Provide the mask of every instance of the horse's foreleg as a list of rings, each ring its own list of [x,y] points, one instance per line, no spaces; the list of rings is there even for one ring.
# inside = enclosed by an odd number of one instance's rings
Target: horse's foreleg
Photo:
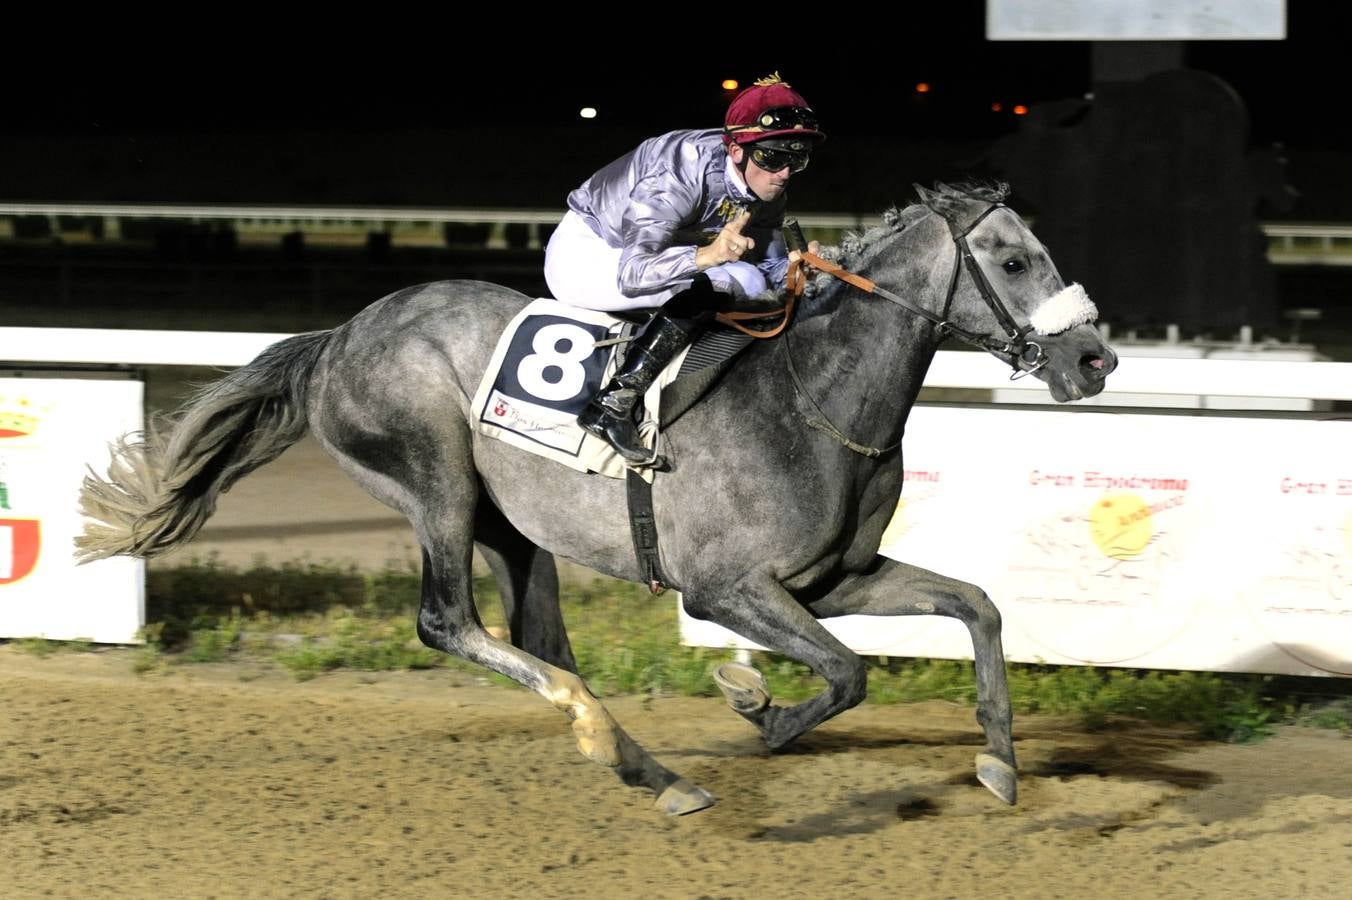
[[[812,614],[822,619],[852,614],[871,615],[941,615],[958,619],[967,626],[973,643],[978,700],[976,717],[987,738],[987,747],[977,758],[978,779],[1006,803],[1014,804],[1017,794],[1017,773],[1012,738],[1012,714],[1001,639],[1001,616],[995,605],[980,587],[893,560],[880,558],[877,567],[869,573],[850,577],[830,593],[809,605]]]
[[[752,668],[731,663],[721,668],[716,678],[735,711],[758,727],[771,749],[781,747],[817,725],[862,701],[866,693],[866,669],[859,657],[842,644],[767,572],[752,572],[730,587],[688,586],[682,602],[689,615],[717,623],[777,653],[802,661],[827,681],[827,689],[814,698],[791,707],[771,706],[762,680]]]
[[[539,693],[571,718],[579,749],[589,759],[612,768],[627,785],[648,787],[657,797],[656,806],[671,815],[685,814],[713,806],[714,797],[663,767],[620,728],[603,704],[592,694],[577,674],[545,662],[490,635],[481,625],[472,601],[468,558],[453,565],[424,549],[423,597],[418,619],[418,635],[425,644],[487,667]]]

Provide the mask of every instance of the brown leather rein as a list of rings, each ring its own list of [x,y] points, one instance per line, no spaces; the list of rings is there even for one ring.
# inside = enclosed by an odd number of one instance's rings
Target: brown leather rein
[[[790,323],[795,303],[807,285],[804,264],[826,273],[871,295],[883,298],[935,324],[942,336],[951,336],[1003,359],[1014,368],[1014,379],[1035,372],[1047,364],[1048,358],[1040,344],[1029,338],[1032,325],[1019,326],[978,265],[967,242],[967,236],[988,216],[1005,205],[997,202],[992,204],[970,224],[960,230],[953,222],[948,223],[956,248],[954,263],[942,314],[936,314],[807,250],[800,236],[800,259],[791,262],[786,279],[787,302],[782,309],[767,312],[725,313],[716,317],[719,321],[755,338],[768,338],[778,336]],[[948,317],[964,266],[969,273],[983,301],[995,317],[1005,337],[969,331],[954,324]],[[783,315],[783,320],[772,329],[762,331],[743,327],[742,321],[763,319]]]
[[[808,274],[806,268],[810,267],[831,275],[868,293],[874,293],[877,287],[872,281],[849,272],[841,267],[804,249],[800,257],[790,263],[785,280],[786,303],[782,308],[768,311],[719,313],[716,317],[718,321],[756,339],[766,339],[778,336],[791,321],[796,302],[801,296],[806,286]],[[743,323],[782,317],[782,321],[771,329],[759,329],[746,327]]]

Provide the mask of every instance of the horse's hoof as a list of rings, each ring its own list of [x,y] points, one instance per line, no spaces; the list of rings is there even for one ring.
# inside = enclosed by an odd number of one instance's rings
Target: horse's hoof
[[[991,754],[979,753],[975,758],[978,781],[1006,804],[1015,805],[1017,798],[1017,772],[1013,767]]]
[[[701,788],[682,777],[670,785],[659,795],[654,804],[656,808],[672,816],[687,815],[713,806],[717,802],[713,796]]]
[[[731,662],[721,665],[714,673],[714,679],[733,710],[744,716],[754,715],[762,711],[770,704],[771,698],[768,686],[762,674],[753,667],[739,663]]]

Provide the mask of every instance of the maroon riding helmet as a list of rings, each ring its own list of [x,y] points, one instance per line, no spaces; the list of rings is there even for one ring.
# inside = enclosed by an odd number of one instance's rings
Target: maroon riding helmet
[[[732,143],[747,144],[775,138],[788,140],[806,151],[825,139],[825,135],[819,130],[816,116],[803,97],[780,79],[777,73],[757,81],[738,94],[729,105],[725,118],[723,141],[726,145]]]

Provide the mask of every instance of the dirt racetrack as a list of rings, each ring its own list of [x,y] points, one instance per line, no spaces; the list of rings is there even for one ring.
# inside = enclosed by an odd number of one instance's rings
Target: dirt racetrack
[[[323,676],[305,683],[253,664],[176,667],[163,674],[133,675],[129,650],[35,656],[0,646],[0,897],[847,897],[892,894],[911,897],[1322,897],[1339,895],[1352,876],[1352,741],[1332,732],[1289,728],[1254,746],[1199,743],[1176,731],[1134,726],[1093,733],[1059,720],[1022,717],[1015,723],[1022,777],[1020,806],[1004,808],[972,779],[972,758],[981,740],[970,709],[939,704],[858,707],[773,757],[721,700],[619,698],[610,705],[622,724],[662,760],[720,797],[717,807],[674,820],[653,811],[650,798],[579,755],[564,718],[533,695],[447,671]]]
[[[325,675],[306,683],[257,664],[176,667],[163,674],[133,675],[131,650],[34,656],[0,644],[0,897],[532,897],[1003,897],[1328,897],[1352,880],[1352,741],[1331,732],[1291,728],[1250,747],[1197,742],[1178,731],[1134,726],[1091,732],[1064,721],[1021,716],[1015,724],[1022,779],[1020,806],[1004,808],[972,778],[972,758],[982,742],[971,709],[936,703],[854,709],[775,756],[719,699],[620,698],[609,703],[620,722],[667,765],[716,794],[720,804],[694,816],[672,820],[652,810],[650,798],[579,755],[564,717],[534,695],[447,671]],[[231,564],[304,558],[373,567],[418,556],[403,519],[366,497],[308,439],[236,486],[202,534],[178,559],[214,552]]]

